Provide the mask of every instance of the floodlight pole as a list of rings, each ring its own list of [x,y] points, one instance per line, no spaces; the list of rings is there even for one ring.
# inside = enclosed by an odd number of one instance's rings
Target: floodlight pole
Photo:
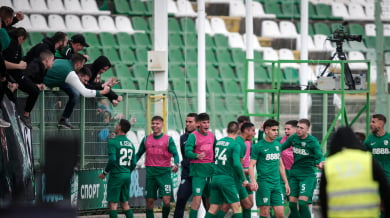
[[[198,62],[197,60],[198,66],[198,100],[197,98],[198,104],[198,113],[206,112],[206,69],[205,65],[206,61],[205,52],[205,21],[206,17],[205,8],[205,1],[203,0],[198,0],[197,2],[198,12],[197,17],[198,15]]]
[[[296,48],[301,51],[300,52],[300,59],[303,60],[308,60],[308,51],[307,40],[309,36],[308,35],[308,0],[302,0],[301,3],[301,20],[300,18],[301,26],[301,39],[300,37],[301,43],[300,42],[301,48]],[[300,103],[299,118],[308,118],[309,104],[309,95],[306,93],[301,93],[299,94],[300,98]],[[300,66],[299,76],[300,80],[300,86],[302,90],[307,88],[308,84],[308,64],[306,63],[301,63]]]
[[[246,17],[245,21],[246,27],[245,25],[246,35],[246,59],[253,59],[254,57],[253,45],[252,41],[253,29],[253,13],[252,0],[246,0]],[[255,87],[254,65],[254,61],[249,61],[248,64],[248,80],[247,88],[250,89],[254,89]],[[248,98],[247,104],[248,112],[251,114],[255,113],[254,103],[255,99],[255,93],[253,92],[247,92],[247,100]],[[254,117],[251,117],[252,122],[254,122]]]

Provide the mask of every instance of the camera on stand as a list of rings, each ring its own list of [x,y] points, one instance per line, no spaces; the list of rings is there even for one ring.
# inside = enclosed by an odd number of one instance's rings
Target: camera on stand
[[[362,35],[352,35],[347,32],[345,26],[349,23],[343,22],[333,33],[333,34],[326,39],[336,44],[336,51],[329,60],[333,60],[337,56],[339,60],[347,60],[346,55],[342,48],[343,42],[348,41],[354,41],[361,42],[362,38]],[[317,81],[317,88],[323,90],[341,89],[340,79],[340,76],[324,77],[325,72],[326,72],[330,65],[330,63],[328,63],[320,75]],[[359,85],[360,89],[365,76],[364,75],[360,75],[355,78],[353,76],[350,68],[348,63],[344,63],[344,68],[345,84],[349,90],[356,90],[356,85]]]

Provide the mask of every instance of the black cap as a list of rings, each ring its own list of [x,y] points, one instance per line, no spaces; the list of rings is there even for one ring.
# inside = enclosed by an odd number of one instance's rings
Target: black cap
[[[89,47],[89,45],[87,44],[84,36],[80,34],[76,34],[71,37],[71,41],[74,43],[79,43],[85,47]]]

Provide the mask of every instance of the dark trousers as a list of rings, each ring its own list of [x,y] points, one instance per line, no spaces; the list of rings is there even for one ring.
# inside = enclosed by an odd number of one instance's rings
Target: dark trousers
[[[190,177],[186,177],[188,178],[182,178],[177,194],[177,200],[176,207],[174,213],[174,218],[180,218],[184,217],[184,213],[186,204],[192,194],[192,178]]]
[[[40,91],[36,84],[28,77],[22,77],[22,78],[19,83],[19,89],[28,94],[24,111],[27,112],[31,112],[37,100],[40,93]]]
[[[80,94],[76,89],[69,85],[69,84],[66,83],[60,87],[69,97],[68,101],[66,105],[62,116],[64,117],[62,118],[70,118],[71,115],[76,104],[79,100],[80,96]]]

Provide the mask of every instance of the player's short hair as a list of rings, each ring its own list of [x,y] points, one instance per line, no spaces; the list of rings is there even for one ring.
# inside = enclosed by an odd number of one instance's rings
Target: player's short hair
[[[290,120],[286,122],[285,125],[290,125],[294,127],[297,127],[298,121],[299,120]]]
[[[87,76],[91,77],[92,75],[92,73],[90,69],[86,67],[82,67],[81,69],[77,71],[77,74],[83,76]]]
[[[240,123],[249,122],[250,122],[250,120],[249,116],[242,115],[237,118],[237,121],[240,125]]]
[[[273,119],[269,119],[265,121],[263,125],[263,129],[265,130],[267,128],[275,126],[279,126],[279,122]]]
[[[131,129],[131,125],[129,121],[125,119],[120,119],[119,124],[121,128],[121,131],[125,133],[126,133]]]
[[[9,31],[8,34],[13,37],[18,37],[22,36],[24,40],[28,38],[28,33],[25,28],[21,27],[16,27],[18,28],[14,28]]]
[[[6,19],[12,17],[13,17],[15,12],[14,11],[11,7],[5,6],[1,6],[0,9],[0,18],[2,19]]]
[[[61,42],[59,41],[64,41],[67,36],[67,34],[63,32],[62,32],[58,31],[60,32],[55,32],[55,33],[51,38],[54,43]]]
[[[206,113],[201,113],[197,115],[196,120],[197,122],[201,121],[205,121],[210,120],[210,118],[208,114]]]
[[[155,121],[158,120],[162,122],[164,122],[164,120],[161,116],[157,115],[156,115],[152,117],[151,121]]]
[[[194,117],[195,119],[195,121],[198,115],[197,113],[189,113],[188,112],[187,117]]]
[[[298,122],[298,123],[302,123],[307,125],[308,129],[309,128],[311,124],[310,121],[310,120],[303,118],[304,119],[300,119]]]
[[[238,133],[239,127],[238,123],[236,121],[232,121],[228,123],[227,129],[227,133],[229,134],[233,134]]]
[[[240,131],[243,132],[247,129],[255,126],[254,125],[254,124],[250,122],[244,122],[241,127]]]
[[[43,50],[45,51],[40,52],[39,59],[40,57],[40,61],[42,61],[46,59],[54,56],[54,55],[51,51],[46,49],[47,50]]]
[[[86,62],[87,60],[87,58],[83,55],[79,53],[76,53],[72,55],[71,60],[73,64],[79,62],[84,62],[82,61]]]
[[[371,117],[374,118],[375,118],[384,122],[385,124],[386,122],[386,117],[382,114],[375,114]]]

